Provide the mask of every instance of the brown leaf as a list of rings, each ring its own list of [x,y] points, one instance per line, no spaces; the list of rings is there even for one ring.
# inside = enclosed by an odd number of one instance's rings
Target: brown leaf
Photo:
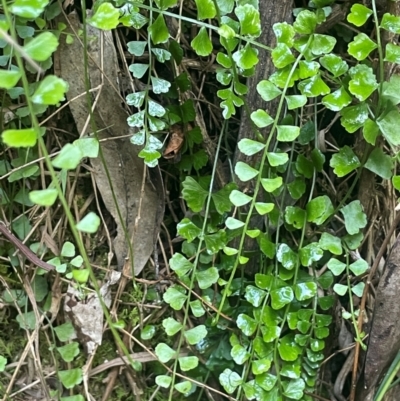
[[[74,326],[78,339],[84,346],[88,354],[92,354],[97,346],[101,344],[102,340],[104,315],[100,300],[96,293],[89,294],[85,299],[82,299],[82,291],[69,285],[65,299],[64,310]],[[119,281],[121,274],[115,271],[112,271],[108,280],[100,287],[100,294],[104,303],[108,308],[111,304],[111,291],[110,286],[115,284]]]
[[[184,133],[182,127],[176,124],[177,125],[172,126],[168,144],[164,152],[163,151],[163,156],[165,159],[169,159],[176,158],[180,150],[183,145],[184,137]]]
[[[152,252],[164,209],[163,192],[160,188],[159,172],[152,177],[153,182],[144,176],[145,168],[144,161],[137,156],[141,148],[132,144],[128,137],[131,132],[126,121],[128,116],[121,104],[121,98],[115,85],[118,81],[118,63],[111,31],[101,31],[86,24],[90,40],[89,51],[89,69],[86,73],[84,68],[81,45],[79,39],[67,45],[64,38],[60,43],[61,75],[69,84],[68,98],[71,102],[70,107],[79,131],[87,130],[80,135],[89,134],[92,125],[87,123],[88,116],[86,96],[80,96],[85,91],[84,76],[89,73],[91,88],[99,88],[92,93],[92,104],[96,104],[93,115],[101,145],[106,168],[100,158],[91,159],[95,179],[105,205],[115,220],[117,227],[117,235],[113,243],[119,267],[121,270],[129,253],[129,241],[132,245],[134,261],[133,265],[135,275],[139,274],[147,262]],[[76,13],[73,13],[68,17],[76,32],[83,28]],[[124,135],[126,139],[113,139]],[[67,33],[72,33],[72,29],[67,28]],[[123,228],[127,227],[127,237]]]

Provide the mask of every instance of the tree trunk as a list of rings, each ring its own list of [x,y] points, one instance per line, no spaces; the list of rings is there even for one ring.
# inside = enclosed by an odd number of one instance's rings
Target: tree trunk
[[[398,275],[399,263],[398,238],[386,263],[385,270],[381,278],[376,294],[374,311],[368,346],[360,376],[357,384],[356,401],[369,401],[373,399],[378,385],[384,374],[398,351],[400,340],[400,308],[398,308],[398,286],[399,280]],[[381,186],[379,205],[375,203],[379,196],[376,190],[376,181],[368,170],[364,169],[360,178],[358,197],[363,205],[369,221],[374,221],[376,216],[373,216],[374,210],[384,211],[380,223],[382,232],[386,233],[393,222],[395,218],[396,195],[390,182],[385,183]],[[396,15],[400,15],[400,4],[390,1],[381,0],[376,2],[380,18],[386,12]],[[387,43],[397,43],[398,35],[382,30],[382,45],[384,49]],[[391,75],[398,72],[398,67],[390,63],[385,63],[384,80],[389,81]],[[398,400],[399,387],[397,386],[385,395],[385,401],[391,401]],[[388,249],[390,249],[394,239],[389,244]],[[365,140],[361,142],[366,147]],[[370,195],[376,193],[376,196]]]
[[[275,70],[270,53],[263,49],[259,49],[259,63],[257,64],[254,76],[247,81],[248,93],[246,100],[247,107],[243,108],[243,112],[239,131],[238,142],[244,138],[256,140],[255,127],[250,118],[249,113],[258,109],[266,110],[273,118],[276,115],[279,99],[270,102],[266,102],[261,98],[257,92],[256,87],[259,82],[264,79],[268,79]],[[262,33],[258,40],[262,44],[272,47],[276,45],[276,40],[273,29],[275,23],[287,21],[291,23],[293,0],[287,0],[275,1],[271,0],[262,0],[259,5],[262,29]],[[246,156],[237,149],[234,156],[234,165],[239,161],[245,162],[251,166],[256,166],[260,161],[261,154],[256,154],[252,156]],[[247,237],[245,241],[244,248],[249,254],[245,256],[251,257],[251,253],[256,250],[257,245],[253,239]],[[260,216],[256,216],[251,220],[249,229],[263,229],[263,220]],[[254,182],[248,182],[244,183],[237,179],[238,187],[242,191],[251,193],[254,186]],[[254,272],[256,262],[255,258],[251,258],[245,268]],[[269,132],[267,128],[262,133],[266,139]]]

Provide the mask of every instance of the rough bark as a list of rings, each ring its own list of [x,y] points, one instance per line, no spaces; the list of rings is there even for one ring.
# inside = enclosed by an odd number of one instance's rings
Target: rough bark
[[[262,44],[272,47],[276,44],[275,36],[273,30],[273,24],[286,21],[290,22],[292,18],[292,0],[283,0],[278,2],[270,0],[260,2],[260,12],[262,28],[262,33],[258,40]],[[259,96],[256,90],[256,86],[260,81],[269,77],[275,70],[270,53],[261,49],[259,51],[259,62],[256,67],[254,76],[249,79],[247,83],[248,89],[248,94],[246,98],[246,102],[248,106],[248,110],[253,111],[259,109],[267,110],[271,116],[275,116],[277,109],[278,101],[266,102]],[[241,121],[238,140],[245,138],[256,139],[255,134],[254,125],[250,119],[248,113],[244,112]],[[242,161],[251,164],[256,163],[260,155],[250,156],[246,156],[237,150],[235,154],[235,162]],[[242,185],[243,189],[246,186]]]
[[[398,236],[386,263],[384,272],[380,280],[375,299],[375,305],[371,330],[369,334],[369,340],[368,349],[365,356],[365,360],[357,386],[357,392],[356,397],[357,401],[369,401],[373,399],[376,389],[385,372],[396,355],[400,346],[400,311],[398,299],[398,289],[400,285],[400,239]],[[375,193],[376,180],[369,171],[364,169],[360,179],[358,198],[362,203],[370,221],[374,220],[373,211],[378,205],[374,204],[376,197],[370,195]],[[382,193],[380,202],[384,217],[380,223],[383,233],[388,232],[385,228],[390,227],[394,219],[394,210],[396,202],[396,196],[390,182],[380,188]],[[385,11],[394,15],[400,15],[400,5],[396,2],[381,0],[376,2],[380,17]],[[390,32],[382,31],[382,45],[384,49],[387,43],[397,43],[398,37]],[[393,64],[386,63],[384,72],[385,80],[389,80],[391,75],[398,72]],[[385,401],[398,400],[398,386],[385,395]]]
[[[381,278],[376,294],[376,299],[371,331],[369,337],[369,342],[362,381],[359,385],[359,390],[357,396],[357,400],[361,400],[370,399],[375,387],[398,352],[400,345],[400,327],[399,323],[400,315],[400,305],[398,301],[398,290],[400,286],[400,237],[398,237],[385,266],[385,270]]]
[[[248,89],[248,94],[246,98],[247,110],[250,112],[260,109],[266,110],[273,118],[276,114],[279,99],[269,102],[265,102],[257,93],[256,87],[259,82],[264,79],[268,79],[275,70],[270,53],[260,48],[259,53],[259,63],[257,64],[254,76],[249,79],[247,83]],[[262,29],[262,33],[258,40],[261,43],[270,47],[274,47],[276,43],[273,27],[275,23],[287,21],[291,23],[293,2],[292,0],[284,0],[278,1],[268,0],[260,1],[259,8],[261,19]],[[240,126],[238,141],[244,138],[255,139],[256,141],[255,128],[246,109],[243,109],[243,113]],[[237,149],[234,158],[234,165],[239,161],[245,162],[251,166],[257,166],[260,161],[260,154],[250,156],[246,156]],[[243,248],[251,255],[252,251],[256,250],[257,245],[254,240],[247,238]],[[252,218],[250,229],[263,228],[263,219],[259,216]],[[244,183],[237,179],[239,190],[252,193],[253,183]],[[246,267],[252,270],[254,269],[256,260],[250,259]],[[267,136],[269,131],[265,130],[262,135]]]

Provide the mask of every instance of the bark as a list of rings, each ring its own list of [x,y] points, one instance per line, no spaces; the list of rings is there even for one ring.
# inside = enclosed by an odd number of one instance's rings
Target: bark
[[[248,94],[246,98],[247,110],[244,107],[239,131],[238,142],[244,138],[256,140],[255,127],[250,118],[249,113],[258,109],[266,110],[271,116],[275,117],[277,110],[279,99],[268,103],[263,100],[257,92],[256,87],[261,80],[268,79],[275,70],[270,53],[262,49],[259,49],[259,63],[257,64],[254,76],[249,79],[247,83],[248,89]],[[273,0],[264,0],[259,2],[259,8],[261,19],[262,33],[258,40],[261,43],[270,47],[275,47],[276,41],[273,29],[274,24],[280,22],[291,22],[292,18],[292,14],[293,0],[287,0],[275,1]],[[246,156],[237,149],[234,158],[234,165],[239,161],[245,162],[251,166],[257,166],[260,161],[260,154],[250,156]],[[258,247],[254,240],[247,237],[243,248],[251,255]],[[255,216],[250,223],[250,228],[253,229],[257,228],[262,229],[264,220],[259,216]],[[251,193],[255,183],[244,183],[237,179],[237,182],[240,190]],[[256,260],[251,258],[245,268],[254,271]],[[262,133],[265,137],[269,134],[267,130]]]
[[[292,0],[283,0],[278,2],[271,0],[260,1],[260,12],[262,28],[262,33],[258,40],[261,43],[270,47],[274,47],[276,43],[273,27],[275,23],[287,21],[291,23],[292,15]],[[259,51],[259,63],[257,64],[254,76],[249,79],[247,83],[248,89],[248,94],[246,98],[247,107],[250,112],[259,109],[267,110],[271,116],[275,116],[277,108],[278,101],[266,102],[259,96],[256,90],[256,86],[260,81],[269,77],[275,70],[270,53],[261,49]],[[256,139],[254,126],[248,113],[244,112],[241,121],[238,140],[239,141],[243,138]],[[235,162],[242,161],[250,164],[254,164],[260,156],[259,155],[251,156],[246,156],[236,149],[235,158]],[[243,189],[246,186],[242,183],[240,183]]]
[[[398,300],[398,290],[400,283],[400,276],[399,271],[400,265],[399,236],[385,265],[385,270],[380,280],[376,294],[374,311],[371,330],[369,334],[369,342],[364,364],[357,384],[356,401],[369,401],[373,399],[377,387],[385,372],[396,355],[400,346],[400,310]],[[378,198],[370,194],[375,194],[376,179],[369,170],[364,169],[360,179],[358,196],[370,221],[374,221],[373,214],[378,205],[370,200]],[[388,232],[385,228],[390,227],[395,217],[396,196],[390,181],[381,188],[382,193],[380,202],[383,215],[380,224],[383,232]],[[376,2],[380,17],[386,12],[396,15],[400,15],[400,4],[390,1],[381,0]],[[382,45],[384,49],[387,43],[397,43],[398,35],[383,31],[382,36]],[[386,63],[384,72],[385,80],[389,80],[391,75],[398,72],[393,64]],[[398,400],[399,391],[397,386],[386,394],[385,401],[393,401]]]

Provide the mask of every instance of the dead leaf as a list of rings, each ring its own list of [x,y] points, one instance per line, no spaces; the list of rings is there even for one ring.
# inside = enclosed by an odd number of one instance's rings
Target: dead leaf
[[[171,129],[168,145],[163,153],[163,157],[166,159],[175,159],[178,155],[183,145],[184,137],[184,133],[182,127],[176,124],[176,125],[172,126]]]
[[[140,148],[132,144],[129,139],[113,139],[130,133],[126,120],[128,116],[121,104],[121,99],[115,88],[118,81],[118,64],[111,31],[100,31],[87,25],[89,43],[88,48],[89,56],[88,71],[91,87],[101,89],[92,93],[92,104],[96,104],[93,114],[100,140],[102,152],[110,179],[100,157],[91,160],[94,171],[94,176],[105,205],[117,223],[117,235],[113,243],[120,270],[129,254],[129,239],[126,238],[123,227],[127,227],[128,235],[132,242],[134,258],[134,272],[137,276],[146,264],[153,250],[154,242],[158,232],[160,217],[164,209],[163,192],[160,188],[161,183],[151,183],[148,176],[143,185],[145,164],[138,156]],[[70,107],[79,131],[83,134],[89,134],[92,124],[86,124],[88,116],[86,97],[80,95],[85,92],[85,74],[81,44],[77,37],[72,44],[67,45],[64,38],[60,42],[61,75],[69,84],[68,98],[71,102]],[[76,13],[71,13],[68,18],[75,31],[83,29]],[[156,180],[160,177],[159,173],[150,179]],[[72,29],[68,27],[66,33],[72,33]],[[121,222],[117,207],[118,206],[122,217]],[[112,190],[118,204],[115,204]],[[62,23],[70,24],[63,19]]]
[[[97,346],[101,344],[103,331],[104,317],[102,306],[99,298],[96,293],[92,293],[85,298],[81,290],[69,285],[65,298],[64,311],[71,321],[75,329],[78,339],[84,346],[88,354],[91,355]],[[99,291],[105,305],[110,308],[111,302],[111,291],[110,286],[115,284],[120,280],[121,272],[112,271],[109,280],[103,284]]]

